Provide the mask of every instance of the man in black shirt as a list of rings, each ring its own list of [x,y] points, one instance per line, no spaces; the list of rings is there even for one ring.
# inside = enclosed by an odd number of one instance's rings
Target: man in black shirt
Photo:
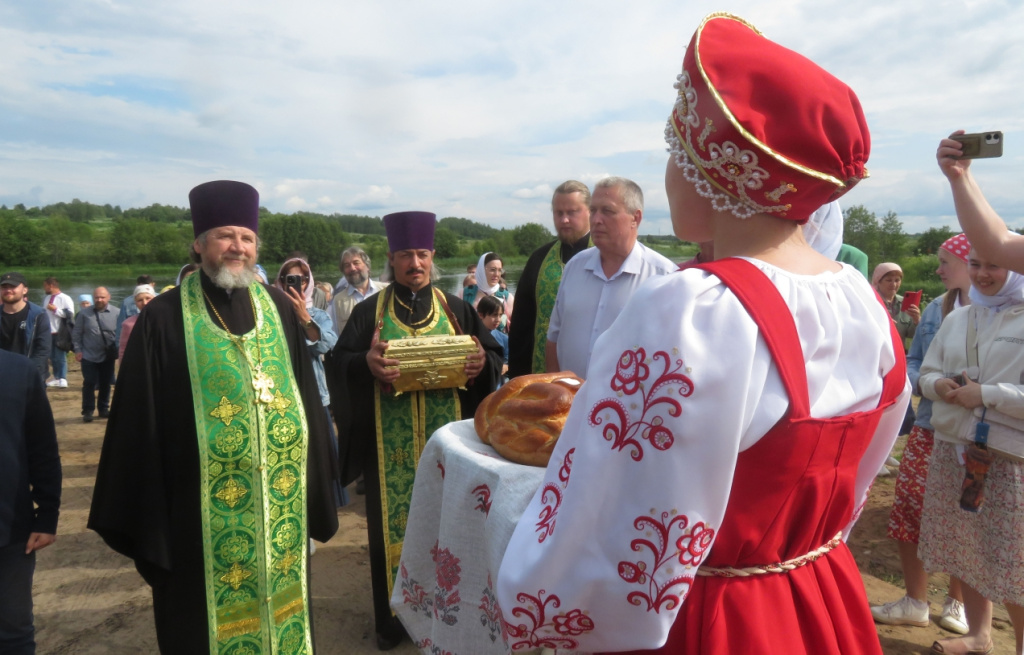
[[[8,272],[0,276],[0,300],[2,300],[2,312],[0,312],[0,349],[28,356],[36,366],[43,381],[47,375],[47,362],[51,347],[51,338],[48,319],[43,308],[26,300],[28,291],[26,280],[22,274],[17,272]]]
[[[544,355],[548,325],[561,279],[562,270],[569,259],[590,246],[590,191],[586,185],[573,179],[560,184],[552,196],[552,210],[554,225],[558,239],[534,251],[526,263],[516,289],[515,316],[510,326],[508,372],[510,378],[531,373],[545,373]]]

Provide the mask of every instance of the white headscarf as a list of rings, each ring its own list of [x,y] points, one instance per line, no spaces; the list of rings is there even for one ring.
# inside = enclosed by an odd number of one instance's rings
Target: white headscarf
[[[995,295],[989,296],[982,293],[972,286],[969,292],[969,297],[972,303],[991,309],[997,312],[1015,305],[1024,303],[1024,276],[1012,271],[1007,271],[1007,278],[1001,289]]]
[[[489,295],[493,295],[500,289],[501,281],[499,277],[498,283],[492,286],[488,286],[487,281],[487,275],[485,269],[485,258],[492,252],[489,251],[482,254],[478,261],[476,272],[477,285],[480,290]]]
[[[834,260],[838,256],[843,240],[843,216],[838,201],[833,201],[814,211],[802,228],[805,239],[813,249],[828,258]]]

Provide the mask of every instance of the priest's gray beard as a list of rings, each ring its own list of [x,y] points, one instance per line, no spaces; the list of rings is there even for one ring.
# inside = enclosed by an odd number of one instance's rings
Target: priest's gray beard
[[[206,271],[215,285],[224,289],[238,289],[247,288],[258,278],[254,267],[249,265],[237,272],[233,272],[221,264],[215,272]]]

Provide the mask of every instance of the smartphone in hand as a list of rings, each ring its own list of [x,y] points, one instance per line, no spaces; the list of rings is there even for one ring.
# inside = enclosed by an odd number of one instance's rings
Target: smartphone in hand
[[[302,286],[302,276],[300,275],[290,274],[285,276],[285,284],[286,288],[295,289],[300,297],[303,295]]]
[[[966,134],[951,136],[950,138],[961,143],[963,154],[955,159],[968,159],[1001,157],[1003,149],[1003,133],[999,131],[989,131],[989,132]]]

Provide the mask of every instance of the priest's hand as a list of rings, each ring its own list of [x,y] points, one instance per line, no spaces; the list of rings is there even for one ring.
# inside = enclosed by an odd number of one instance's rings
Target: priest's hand
[[[56,539],[55,535],[46,533],[32,532],[27,540],[25,555],[29,554],[36,550],[40,550],[53,543]]]
[[[482,372],[485,362],[485,353],[477,337],[473,336],[471,337],[476,345],[477,349],[475,353],[466,356],[465,372],[469,380],[473,380]]]
[[[396,359],[388,359],[384,357],[387,346],[387,341],[380,341],[372,346],[367,353],[366,358],[367,364],[372,375],[377,379],[383,383],[388,384],[392,383],[399,378],[400,372],[398,368],[400,361]]]

